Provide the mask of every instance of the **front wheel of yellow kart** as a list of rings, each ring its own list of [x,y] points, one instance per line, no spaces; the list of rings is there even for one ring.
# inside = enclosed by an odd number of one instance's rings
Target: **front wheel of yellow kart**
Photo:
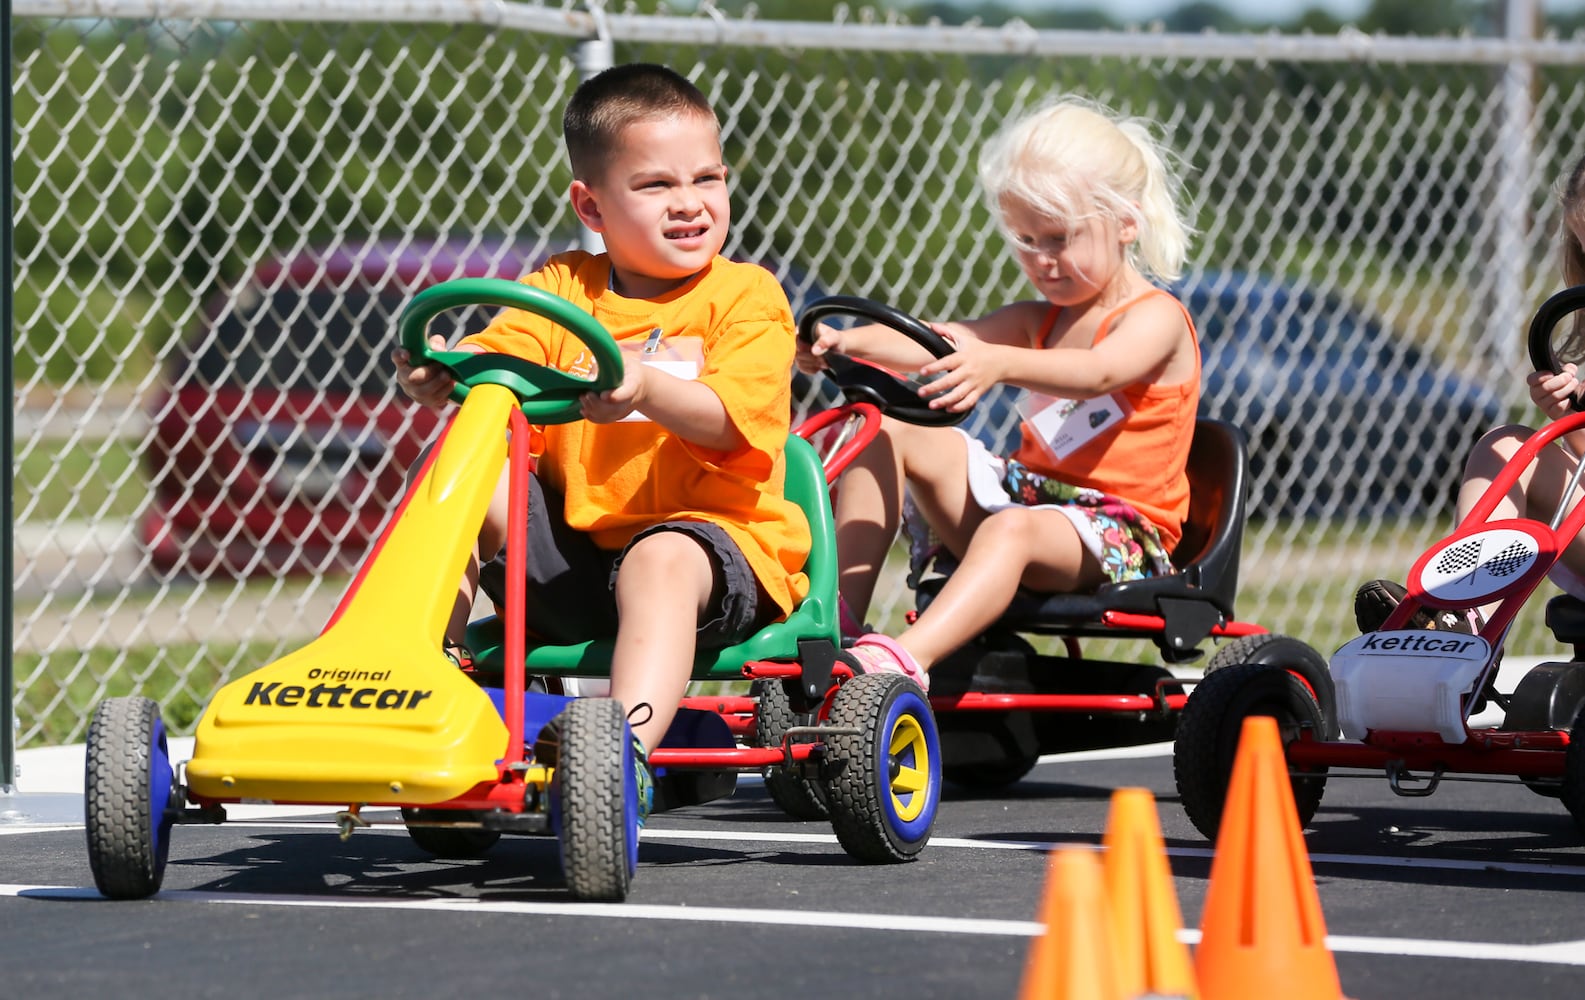
[[[912,860],[929,839],[939,801],[942,781],[939,736],[926,694],[915,682],[899,674],[862,674],[841,685],[834,697],[827,723],[833,731],[826,741],[829,772],[827,802],[835,834],[849,855],[863,862],[882,863]]]

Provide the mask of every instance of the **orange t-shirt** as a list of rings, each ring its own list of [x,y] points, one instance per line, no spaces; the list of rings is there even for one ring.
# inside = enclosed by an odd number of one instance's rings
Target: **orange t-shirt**
[[[790,369],[794,361],[795,337],[788,299],[772,274],[761,266],[718,258],[685,285],[656,299],[628,299],[611,289],[608,256],[573,250],[556,256],[522,281],[558,295],[593,315],[619,344],[631,348],[646,344],[657,327],[661,332],[653,358],[672,374],[695,378],[715,392],[746,444],[728,453],[694,445],[641,416],[605,425],[581,420],[547,427],[538,474],[564,496],[567,525],[590,534],[599,547],[618,550],[643,528],[676,519],[718,523],[735,541],[768,594],[787,613],[807,594],[808,580],[803,571],[811,543],[806,517],[784,494],[785,444],[790,428]],[[592,374],[594,361],[582,342],[552,322],[527,311],[507,309],[483,331],[464,340],[489,352],[510,354],[582,376]]]
[[[1196,342],[1195,377],[1176,384],[1135,383],[1110,395],[1124,415],[1058,457],[1046,443],[1046,437],[1026,418],[1022,426],[1022,441],[1012,457],[1034,471],[1077,487],[1094,489],[1125,500],[1155,525],[1169,552],[1179,541],[1190,504],[1186,466],[1200,395],[1199,353]],[[1115,319],[1133,305],[1152,295],[1165,295],[1181,308],[1193,334],[1193,321],[1183,304],[1164,290],[1157,289],[1141,294],[1110,311],[1103,319],[1093,341],[1098,345],[1108,334]],[[1044,348],[1061,307],[1052,306],[1030,346]],[[1051,398],[1031,393],[1032,408]]]

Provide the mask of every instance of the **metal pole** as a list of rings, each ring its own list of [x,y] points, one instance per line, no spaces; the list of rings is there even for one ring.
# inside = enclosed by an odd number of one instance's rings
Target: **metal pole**
[[[1534,164],[1532,134],[1534,64],[1521,57],[1509,60],[1502,73],[1502,110],[1498,133],[1498,177],[1494,202],[1496,237],[1496,288],[1487,335],[1492,357],[1503,358],[1508,371],[1527,370],[1524,345],[1517,332],[1523,327],[1525,275],[1529,258],[1526,237],[1531,208],[1529,194]],[[1503,21],[1505,38],[1510,41],[1534,40],[1538,18],[1536,0],[1506,0]]]
[[[609,32],[602,3],[589,3],[590,13],[594,16],[598,37],[582,41],[577,45],[575,53],[575,65],[581,81],[587,80],[602,71],[614,65],[614,45]],[[580,248],[590,253],[598,254],[604,251],[603,237],[585,227],[581,227]]]
[[[0,377],[12,401],[0,411],[0,448],[4,455],[3,489],[0,494],[0,518],[7,527],[0,586],[0,631],[4,631],[0,649],[0,688],[5,692],[0,704],[0,790],[9,795],[16,787],[16,767],[13,647],[15,513],[13,499],[14,473],[13,409],[15,405],[12,285],[13,254],[12,211],[12,0],[0,0],[0,77],[4,77],[0,93],[0,189],[6,202],[0,212],[0,328],[3,332],[4,348],[0,355]]]

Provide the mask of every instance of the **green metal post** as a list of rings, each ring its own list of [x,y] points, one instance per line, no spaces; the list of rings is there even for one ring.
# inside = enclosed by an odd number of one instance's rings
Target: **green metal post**
[[[15,692],[13,662],[14,558],[15,514],[13,500],[14,470],[14,407],[13,338],[12,273],[13,267],[12,220],[12,0],[0,0],[0,92],[0,189],[5,201],[0,213],[0,328],[3,332],[4,350],[0,352],[0,378],[13,402],[0,409],[0,448],[3,452],[3,488],[0,492],[0,522],[8,526],[0,564],[0,651],[0,689],[5,693],[0,702],[0,790],[10,793],[16,785],[16,729],[14,711]]]

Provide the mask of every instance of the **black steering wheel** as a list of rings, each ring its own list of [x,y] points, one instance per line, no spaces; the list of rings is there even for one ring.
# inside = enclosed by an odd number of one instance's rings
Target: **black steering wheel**
[[[460,404],[472,387],[488,383],[502,386],[516,393],[523,412],[533,424],[560,424],[581,419],[579,396],[588,391],[604,391],[620,385],[624,374],[621,351],[604,327],[585,311],[548,291],[513,280],[494,278],[464,278],[440,283],[420,291],[405,307],[397,323],[401,342],[415,365],[438,364],[446,368],[457,381],[449,397]],[[510,355],[433,350],[427,341],[428,323],[446,310],[477,304],[524,309],[557,323],[583,342],[595,357],[597,370],[592,379],[581,378]]]
[[[1585,308],[1585,285],[1578,285],[1563,290],[1551,296],[1539,308],[1529,328],[1527,341],[1532,366],[1538,371],[1561,372],[1565,364],[1573,363],[1585,370],[1585,326],[1571,322],[1564,336],[1559,339],[1553,338],[1554,331],[1564,318]],[[1571,406],[1577,411],[1585,410],[1585,400],[1576,395]]]
[[[888,415],[909,423],[927,426],[952,426],[961,422],[969,413],[930,408],[917,394],[920,383],[883,367],[839,354],[824,354],[828,371],[848,402],[870,402]],[[799,320],[798,335],[807,345],[815,342],[818,322],[831,315],[852,315],[885,325],[905,335],[939,359],[956,352],[952,345],[923,322],[888,305],[855,296],[831,296],[808,305]]]

